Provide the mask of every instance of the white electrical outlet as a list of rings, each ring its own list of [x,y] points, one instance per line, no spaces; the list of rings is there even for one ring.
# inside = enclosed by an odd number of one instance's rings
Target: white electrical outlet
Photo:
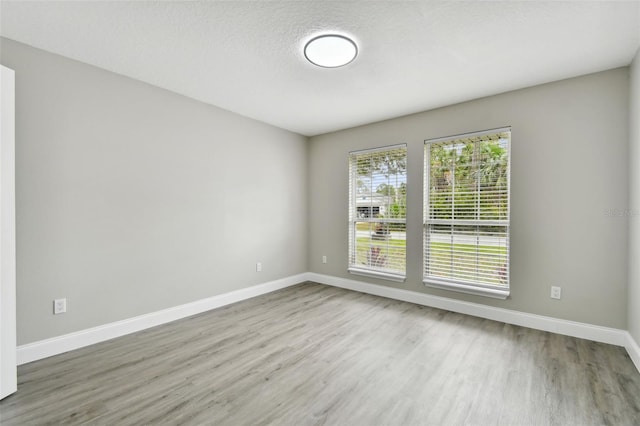
[[[323,264],[327,264],[327,256],[323,255],[322,258],[322,262]]]
[[[66,312],[67,308],[67,303],[66,298],[61,298],[63,299],[55,299],[53,304],[54,306],[54,314],[61,314]]]
[[[262,270],[262,264],[261,262],[257,262],[256,265],[256,272],[261,272]]]
[[[561,287],[553,286],[551,288],[551,293],[550,297],[554,299],[561,299]]]

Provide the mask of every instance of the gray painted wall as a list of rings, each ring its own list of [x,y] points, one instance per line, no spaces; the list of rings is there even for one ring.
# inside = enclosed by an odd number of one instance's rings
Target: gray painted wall
[[[629,115],[630,119],[629,126],[630,131],[629,138],[630,142],[629,163],[629,207],[631,215],[629,217],[629,280],[628,289],[629,293],[628,304],[628,328],[635,341],[640,343],[640,169],[640,49],[639,49],[630,68],[630,106]]]
[[[353,279],[521,311],[617,328],[627,328],[627,220],[623,217],[612,217],[605,214],[608,209],[626,210],[628,190],[628,67],[507,93],[418,114],[310,138],[310,209],[310,234],[309,265],[312,272]],[[421,283],[422,246],[422,199],[423,143],[425,139],[457,134],[512,125],[511,297],[505,301],[428,288]],[[348,151],[407,142],[408,146],[408,238],[407,281],[401,284],[351,275],[347,272],[347,159]],[[549,299],[551,285],[560,285],[563,291],[561,300]],[[328,255],[328,264],[321,264],[321,255]]]
[[[628,67],[535,87],[348,130],[308,139],[152,86],[1,38],[0,62],[16,70],[17,120],[18,342],[23,344],[154,311],[309,270],[316,272],[577,321],[621,328],[627,327],[627,265],[630,271],[629,326],[636,340],[640,340],[640,273],[634,262],[640,241],[636,219],[606,215],[606,210],[628,208],[628,193],[632,193],[632,208],[639,209],[638,173],[627,166],[640,164],[638,133],[638,57],[632,68],[631,123],[628,114],[629,99]],[[422,151],[424,139],[496,127],[512,125],[512,296],[504,301],[427,288],[421,284],[422,240]],[[347,274],[347,153],[352,150],[404,142],[409,145],[408,278],[404,285]],[[67,297],[69,313],[52,316],[52,299]],[[563,287],[562,301],[548,298],[551,284]],[[629,221],[633,233],[627,258],[627,233]],[[255,273],[256,261],[263,261],[263,273]],[[631,164],[627,161],[631,128]],[[321,255],[327,255],[329,264],[321,264]]]
[[[307,138],[118,75],[1,38],[1,63],[16,71],[17,284],[18,344],[23,344],[154,311],[307,271]],[[52,300],[63,297],[68,298],[68,314],[52,316]],[[255,273],[256,261],[263,261],[263,272]]]

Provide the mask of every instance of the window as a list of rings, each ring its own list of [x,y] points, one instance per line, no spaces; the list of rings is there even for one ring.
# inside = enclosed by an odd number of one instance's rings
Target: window
[[[397,281],[404,281],[406,268],[406,194],[407,184],[406,173],[407,153],[406,144],[350,153],[349,185],[350,189],[349,218],[349,271],[355,274],[367,275]]]
[[[506,298],[509,294],[509,199],[510,177],[510,128],[504,128],[483,132],[425,141],[424,228],[424,265],[423,278],[425,285],[500,298]]]

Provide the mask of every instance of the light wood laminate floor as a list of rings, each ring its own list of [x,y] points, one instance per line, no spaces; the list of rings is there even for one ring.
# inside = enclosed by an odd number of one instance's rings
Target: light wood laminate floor
[[[640,376],[623,348],[520,327],[312,283],[305,283],[169,324],[18,367],[19,391],[0,402],[1,425],[78,424],[112,425],[175,424],[256,425],[268,424],[391,425],[587,425],[591,424],[640,425]]]

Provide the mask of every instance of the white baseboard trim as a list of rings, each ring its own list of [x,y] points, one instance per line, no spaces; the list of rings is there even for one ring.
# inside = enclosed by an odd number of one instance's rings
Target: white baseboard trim
[[[560,319],[490,306],[401,289],[373,284],[355,280],[314,273],[307,274],[307,280],[319,283],[375,295],[474,316],[559,334],[571,336],[624,347],[628,349],[629,340],[631,336],[624,330]],[[640,364],[634,360],[636,367]],[[640,360],[640,352],[636,352]]]
[[[181,305],[123,320],[19,346],[17,350],[17,363],[20,365],[66,352],[143,330],[288,287],[306,281],[310,281],[388,298],[432,307],[521,326],[625,347],[636,367],[640,372],[640,348],[637,343],[627,331],[494,307],[406,290],[321,274],[307,272]]]
[[[640,370],[640,347],[629,332],[626,332],[626,342],[625,347],[631,359],[639,372]]]
[[[219,295],[127,319],[23,345],[17,347],[17,363],[20,365],[94,344],[184,318],[220,307],[268,293],[300,283],[308,279],[308,273],[303,273]]]

